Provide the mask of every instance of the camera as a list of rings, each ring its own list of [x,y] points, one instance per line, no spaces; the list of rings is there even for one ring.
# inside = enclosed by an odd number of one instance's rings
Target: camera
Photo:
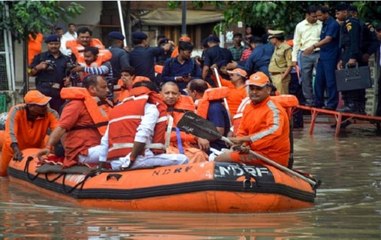
[[[54,71],[56,67],[55,62],[51,60],[46,60],[45,62],[47,65],[46,71]]]
[[[65,76],[71,77],[70,78],[70,80],[73,86],[77,86],[80,78],[79,74],[76,72],[71,72],[72,69],[78,65],[71,59],[66,63],[65,72]]]

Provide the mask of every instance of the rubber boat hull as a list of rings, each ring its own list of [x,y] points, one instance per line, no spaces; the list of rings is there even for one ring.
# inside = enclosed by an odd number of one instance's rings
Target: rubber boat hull
[[[129,211],[175,211],[198,212],[236,213],[271,212],[292,210],[313,206],[316,192],[309,183],[299,178],[285,173],[271,166],[265,165],[247,166],[234,163],[226,163],[208,162],[174,166],[122,171],[92,172],[86,174],[56,173],[37,173],[38,162],[35,156],[39,149],[27,149],[23,151],[25,157],[20,161],[11,160],[8,170],[10,180],[31,189],[39,191],[45,196],[59,198],[87,207],[118,209]]]

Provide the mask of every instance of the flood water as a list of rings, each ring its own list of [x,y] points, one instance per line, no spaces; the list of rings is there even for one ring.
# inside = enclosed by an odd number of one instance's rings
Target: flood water
[[[308,135],[308,126],[303,130],[295,130],[295,168],[310,172],[322,180],[322,185],[318,190],[315,207],[298,211],[278,213],[244,214],[228,214],[124,212],[100,209],[87,209],[45,197],[39,194],[8,183],[6,178],[0,179],[0,239],[21,239],[26,238],[47,239],[237,239],[242,240],[263,239],[381,239],[381,149],[380,145],[381,137],[375,134],[375,128],[370,125],[351,125],[347,131],[338,138],[334,139],[334,131],[326,124],[317,124],[313,138]]]

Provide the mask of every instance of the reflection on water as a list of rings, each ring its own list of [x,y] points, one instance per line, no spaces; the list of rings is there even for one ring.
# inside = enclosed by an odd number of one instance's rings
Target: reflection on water
[[[381,239],[381,148],[378,147],[381,137],[376,136],[373,129],[351,127],[340,139],[333,139],[333,132],[328,125],[319,125],[313,137],[309,137],[307,129],[295,133],[295,167],[312,173],[320,178],[323,182],[319,190],[316,205],[312,208],[296,212],[252,214],[202,214],[180,213],[122,212],[107,210],[81,208],[72,204],[45,197],[16,185],[10,185],[7,179],[0,179],[0,238],[28,238],[32,237],[42,239],[62,238],[69,239],[235,239],[243,240],[260,239]]]

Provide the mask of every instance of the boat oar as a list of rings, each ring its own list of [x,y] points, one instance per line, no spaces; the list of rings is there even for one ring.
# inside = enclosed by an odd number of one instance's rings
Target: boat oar
[[[186,112],[180,120],[177,125],[177,127],[186,132],[194,135],[201,138],[207,139],[210,141],[214,141],[220,139],[232,145],[232,143],[229,139],[221,135],[216,128],[213,123],[199,116],[192,112]],[[290,174],[300,178],[306,181],[316,188],[320,184],[311,179],[306,177],[301,174],[290,169],[252,150],[249,152],[254,155],[254,156],[271,165]]]

